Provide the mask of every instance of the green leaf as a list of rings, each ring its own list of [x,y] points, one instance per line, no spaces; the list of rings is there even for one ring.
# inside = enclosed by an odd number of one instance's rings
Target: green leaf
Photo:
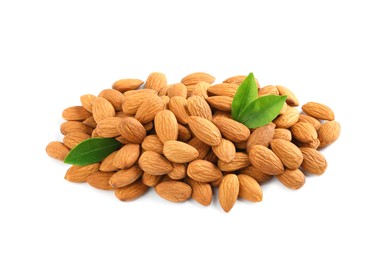
[[[258,98],[258,89],[253,73],[250,73],[241,84],[237,90],[232,102],[231,114],[233,119],[238,121],[240,120],[238,120],[242,113],[245,108],[253,101]]]
[[[91,138],[82,142],[72,149],[63,162],[70,164],[81,166],[83,166],[99,162],[105,158],[113,152],[119,149],[122,144],[116,140],[112,138]]]
[[[268,96],[259,97],[259,98],[249,104],[240,116],[238,121],[245,125],[249,128],[254,128],[266,125],[276,118],[283,106],[287,96],[268,95]]]

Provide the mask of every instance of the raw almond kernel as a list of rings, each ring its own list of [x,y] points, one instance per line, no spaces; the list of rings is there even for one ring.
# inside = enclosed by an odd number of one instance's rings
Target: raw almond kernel
[[[65,109],[62,114],[62,116],[65,120],[72,121],[82,121],[91,116],[91,113],[81,106],[74,106]]]
[[[239,85],[244,81],[247,76],[243,75],[236,75],[238,76],[234,76],[227,79],[222,82],[224,83],[230,83]],[[255,77],[255,80],[258,88],[259,90],[260,86],[257,79]]]
[[[71,132],[64,136],[63,141],[64,144],[71,149],[72,149],[80,143],[85,140],[90,138],[90,135],[87,134],[82,132]]]
[[[249,159],[253,166],[264,173],[271,175],[278,175],[283,173],[284,169],[283,165],[281,161],[276,155],[276,154],[269,149],[261,145],[256,145],[251,148],[251,149],[249,153]]]
[[[112,175],[111,179],[110,177],[109,183],[113,188],[117,188],[126,186],[134,182],[140,178],[142,176],[143,172],[138,165],[135,165],[131,167],[131,168],[118,171]]]
[[[175,96],[180,96],[186,98],[187,96],[187,89],[185,85],[181,83],[171,85],[168,89],[167,92],[168,97],[171,98]]]
[[[255,145],[261,145],[267,147],[268,147],[270,141],[273,139],[275,131],[275,126],[272,124],[267,124],[267,125],[256,128],[250,136],[247,142],[247,151],[249,152],[251,148]]]
[[[274,130],[274,134],[273,139],[282,139],[287,141],[291,141],[292,139],[292,135],[290,130],[281,128],[277,128]]]
[[[124,97],[125,99],[130,98],[134,98],[136,95],[141,94],[152,94],[156,95],[159,93],[155,90],[151,89],[139,89],[137,90],[133,90],[127,91],[124,93]]]
[[[317,119],[333,121],[335,118],[334,112],[327,106],[319,103],[313,102],[308,102],[302,106],[302,109],[306,114],[311,116]]]
[[[280,95],[285,95],[287,96],[286,103],[291,106],[299,106],[299,102],[294,93],[287,88],[279,85],[276,86]]]
[[[222,84],[218,84],[211,86],[207,89],[208,93],[212,94],[216,96],[226,96],[231,97],[233,98],[238,88],[238,86],[237,84],[227,83],[220,83]]]
[[[218,160],[218,158],[215,153],[211,150],[210,150],[207,155],[203,159],[210,162],[214,164],[217,164]]]
[[[146,136],[142,143],[142,149],[146,151],[152,151],[162,155],[163,152],[163,144],[157,136],[158,135],[149,135],[147,136]]]
[[[254,202],[258,202],[262,201],[262,190],[259,184],[255,179],[248,175],[240,174],[238,175],[237,175],[239,183],[239,196],[244,199],[247,200]]]
[[[87,95],[82,95],[80,98],[81,103],[82,105],[87,111],[92,112],[92,105],[94,101],[96,98],[96,96],[91,94],[85,94]]]
[[[254,167],[255,166],[250,165],[250,166],[240,170],[240,174],[243,174],[248,175],[255,179],[257,182],[261,184],[271,179],[274,176],[266,174]]]
[[[124,99],[124,95],[120,92],[118,90],[112,89],[105,89],[100,92],[98,96],[101,97],[105,98],[107,100],[112,104],[116,111],[121,111],[122,109],[122,103]]]
[[[203,142],[199,139],[196,137],[194,137],[187,143],[196,149],[199,153],[198,159],[204,159],[205,157],[208,153],[210,149],[210,146]]]
[[[298,169],[291,170],[289,169],[285,169],[284,173],[280,175],[277,175],[276,178],[285,186],[291,189],[295,189],[295,190],[300,188],[304,185],[305,181],[305,177],[303,173]]]
[[[152,95],[147,98],[144,101],[140,106],[136,113],[135,118],[140,122],[144,124],[149,122],[153,120],[156,114],[164,109],[164,104],[163,99],[156,95]]]
[[[177,119],[178,122],[182,124],[187,124],[187,119],[188,121],[189,114],[187,106],[187,100],[183,97],[179,96],[175,96],[171,98],[169,104],[169,110],[172,111]]]
[[[276,127],[281,128],[288,128],[292,126],[299,121],[299,111],[295,108],[291,107],[287,109],[286,112],[280,115],[273,121],[276,125]]]
[[[117,153],[113,160],[113,165],[119,169],[123,169],[128,168],[134,165],[137,161],[139,157],[140,153],[140,146],[137,144],[127,144],[122,147]]]
[[[126,91],[138,89],[144,82],[142,80],[138,79],[122,79],[113,83],[112,88],[121,92],[122,93],[126,92]]]
[[[167,86],[167,80],[166,76],[162,73],[156,72],[152,72],[148,77],[145,84],[145,88],[148,89],[152,89],[158,91],[162,89],[163,87]]]
[[[196,116],[201,117],[207,119],[211,121],[212,119],[212,113],[211,109],[209,105],[203,97],[199,96],[193,96],[187,99],[187,107],[189,112],[191,116]]]
[[[96,122],[98,123],[104,119],[115,116],[115,110],[111,103],[104,98],[100,97],[97,97],[94,101],[92,110],[93,112],[93,116]]]
[[[194,160],[198,157],[199,153],[195,148],[183,142],[177,141],[166,141],[164,144],[163,150],[163,154],[164,154],[166,158],[172,162],[179,163],[186,163],[190,162]]]
[[[190,178],[186,178],[186,182],[189,184],[192,189],[192,198],[199,203],[205,206],[209,206],[211,203],[213,194],[212,193],[212,189],[210,184],[196,181]]]
[[[178,136],[178,123],[176,118],[175,117],[174,113],[168,110],[162,110],[156,114],[155,119],[154,118],[155,131],[160,140],[164,143],[171,140],[177,140]]]
[[[299,122],[302,122],[309,123],[314,126],[315,130],[318,130],[321,126],[321,125],[320,121],[319,121],[313,117],[310,116],[305,114],[300,114],[299,117]]]
[[[89,127],[94,128],[96,128],[97,124],[94,119],[93,116],[89,116],[91,117],[86,118],[82,123]]]
[[[301,151],[303,155],[303,161],[301,167],[310,173],[320,175],[324,173],[327,167],[327,163],[325,157],[318,151],[314,149],[310,148],[300,148]]]
[[[113,172],[119,170],[119,168],[113,165],[114,158],[116,155],[118,151],[115,151],[106,157],[101,163],[99,170],[105,172]]]
[[[177,181],[166,181],[156,185],[155,190],[158,195],[163,198],[169,201],[174,202],[183,202],[191,198],[192,191],[191,187],[187,184],[183,182]]]
[[[181,141],[186,141],[190,139],[191,139],[191,134],[189,130],[184,126],[180,124],[178,124],[178,140]]]
[[[279,95],[279,92],[276,86],[271,85],[267,85],[269,86],[266,86],[262,88],[260,88],[258,93],[259,97],[269,95]]]
[[[305,143],[311,142],[316,139],[318,138],[317,133],[313,125],[312,125],[309,123],[299,122],[297,123],[291,127],[291,132],[293,137],[298,140]]]
[[[163,175],[168,173],[172,171],[172,166],[170,162],[164,157],[161,155],[155,152],[151,151],[147,151],[143,152],[139,159],[139,165],[142,170],[150,174],[155,175]]]
[[[177,163],[173,163],[172,165],[173,167],[172,171],[168,173],[168,176],[173,180],[180,180],[185,178],[186,176],[186,166],[185,164]]]
[[[222,136],[221,138],[221,133],[217,127],[210,121],[204,118],[197,116],[190,116],[188,120],[188,123],[191,130],[197,138],[201,140],[203,142],[211,146],[216,146],[220,144],[221,142]]]
[[[301,152],[297,146],[289,141],[288,141],[281,139],[275,139],[271,141],[271,149],[287,168],[292,169],[296,169],[301,165],[303,160],[303,156]]]
[[[215,78],[209,74],[201,72],[196,72],[198,73],[193,73],[188,75],[183,78],[182,78],[181,82],[187,86],[188,85],[193,85],[201,82],[202,81],[212,84],[214,82]]]
[[[220,160],[218,162],[218,166],[221,171],[229,172],[234,171],[236,171],[244,168],[250,165],[250,163],[249,158],[247,154],[242,152],[236,152],[234,159],[229,162],[225,162]]]
[[[204,98],[206,98],[208,97],[207,90],[211,85],[209,83],[205,82],[200,82],[197,84],[195,84],[191,93],[191,96],[200,96]]]
[[[130,142],[138,144],[142,143],[144,139],[146,136],[146,131],[144,127],[137,119],[129,117],[128,117],[121,119],[118,125],[117,126],[117,130],[120,135],[121,135]]]
[[[124,95],[124,99],[122,104],[122,108],[125,113],[132,115],[136,114],[137,111],[144,101],[151,96],[156,96],[156,92],[152,90],[143,92],[144,91],[141,90],[149,90],[147,89],[146,89],[139,90],[126,92]]]
[[[94,163],[96,164],[92,164],[85,166],[78,166],[74,165],[69,168],[66,173],[65,178],[67,180],[71,182],[81,183],[82,182],[86,182],[88,176],[93,173],[98,171],[100,164],[98,163]]]
[[[61,160],[63,161],[66,157],[70,151],[70,150],[66,145],[61,142],[55,141],[53,141],[48,144],[46,148],[46,153],[51,157],[55,159]]]
[[[111,190],[114,189],[110,186],[109,181],[111,177],[114,173],[112,172],[104,172],[98,171],[93,173],[88,176],[86,181],[87,181],[89,185],[97,189],[106,190]]]
[[[214,97],[210,97],[206,98],[206,100],[210,105],[212,108],[228,112],[231,111],[231,107],[233,99],[233,98],[226,96],[212,96]]]
[[[118,126],[121,122],[123,120],[122,118],[114,117],[110,117],[100,121],[97,125],[96,129],[98,136],[106,138],[110,138],[119,136],[120,134],[120,132],[118,130]]]
[[[198,160],[200,159],[190,162],[187,169],[187,175],[191,178],[197,181],[204,182],[210,182],[215,181],[222,177],[222,174],[219,168],[215,165],[205,160]]]
[[[162,177],[162,175],[155,175],[149,174],[145,172],[144,172],[142,176],[142,181],[145,185],[149,187],[153,187],[157,185],[160,181]]]
[[[233,143],[230,141],[226,139],[222,139],[220,144],[217,146],[213,146],[212,149],[215,155],[221,160],[225,162],[231,162],[235,157],[236,153],[236,149]]]
[[[158,92],[158,95],[162,97],[163,96],[167,96],[167,95],[169,88],[173,86],[173,84],[169,85],[165,85],[167,86],[161,88]]]
[[[320,146],[320,140],[318,139],[313,140],[312,142],[306,143],[299,143],[299,145],[297,144],[298,147],[304,147],[316,149]],[[296,141],[298,140],[294,140],[294,142]]]
[[[228,174],[223,177],[223,178],[219,188],[218,196],[221,207],[223,208],[225,212],[229,212],[232,208],[237,200],[239,193],[239,182],[238,177],[234,174]]]
[[[340,134],[341,128],[339,123],[335,121],[326,121],[321,127],[318,131],[318,137],[320,141],[320,143],[319,147],[322,148],[327,146],[331,144],[337,140]]]
[[[218,118],[214,118],[213,122],[221,132],[223,136],[231,141],[236,142],[242,142],[247,141],[250,135],[250,131],[248,127],[247,127],[243,124],[232,119],[227,118],[223,117],[216,117]]]
[[[119,200],[124,201],[131,201],[136,199],[145,194],[148,189],[148,186],[147,186],[139,180],[129,185],[124,187],[118,188],[115,191],[115,195]]]

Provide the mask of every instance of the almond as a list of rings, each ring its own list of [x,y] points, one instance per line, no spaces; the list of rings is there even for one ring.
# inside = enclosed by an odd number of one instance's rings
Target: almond
[[[130,142],[138,144],[142,143],[146,136],[146,131],[144,127],[137,119],[129,117],[128,117],[121,119],[118,125],[117,126],[117,130],[120,135],[121,135]]]
[[[197,84],[195,84],[191,93],[191,96],[200,96],[206,99],[207,98],[208,98],[207,90],[211,85],[209,83],[205,82],[200,82]]]
[[[250,165],[250,163],[249,158],[247,154],[242,152],[236,152],[235,157],[229,162],[225,162],[221,160],[218,161],[218,166],[221,171],[229,172],[234,171],[236,171],[244,168]]]
[[[62,143],[57,141],[53,141],[48,144],[46,148],[46,153],[51,157],[55,159],[61,160],[63,161],[66,157],[70,151],[70,150],[66,145]]]
[[[223,178],[219,188],[218,196],[221,207],[223,208],[225,212],[229,212],[232,208],[237,200],[239,193],[239,182],[238,177],[234,174],[228,174],[223,177]]]
[[[152,121],[158,112],[163,110],[164,108],[164,103],[162,99],[158,96],[154,95],[152,95],[147,98],[144,101],[140,106],[136,113],[135,118],[140,122],[144,124],[149,122]]]
[[[97,189],[106,190],[111,190],[114,189],[110,186],[109,181],[111,177],[114,173],[108,172],[104,172],[98,171],[89,175],[86,180],[90,186],[91,186]]]
[[[207,155],[210,149],[210,146],[203,142],[199,139],[196,137],[194,137],[187,143],[196,149],[199,152],[198,159],[204,159],[206,155]]]
[[[217,163],[219,159],[216,155],[211,149],[203,159],[210,162],[214,164],[218,164]]]
[[[155,129],[155,131],[160,140],[164,143],[170,140],[177,140],[178,136],[178,125],[177,120],[173,112],[172,112],[168,110],[162,110],[156,114],[154,121]]]
[[[152,121],[144,124],[143,123],[143,127],[144,127],[146,131],[150,131],[153,130],[154,125]]]
[[[120,143],[125,145],[130,143],[129,140],[128,141],[125,137],[121,136],[119,136],[115,138],[116,140],[120,142]]]
[[[175,84],[170,84],[172,85],[167,85],[164,87],[163,87],[158,91],[158,95],[162,97],[163,96],[167,96],[167,95],[169,88],[173,86]]]
[[[136,163],[139,157],[140,153],[140,146],[137,144],[129,144],[125,145],[119,150],[114,158],[113,163],[114,166],[120,169],[130,168],[132,166]]]
[[[297,123],[291,127],[291,132],[293,137],[298,140],[304,143],[312,142],[314,140],[318,138],[317,133],[313,125],[312,125],[309,123],[299,122]]]
[[[115,110],[111,103],[104,98],[100,97],[97,97],[94,101],[92,110],[93,112],[93,116],[96,122],[98,123],[104,119],[115,116]]]
[[[134,90],[139,88],[144,82],[142,80],[138,79],[133,79],[129,78],[131,79],[122,79],[117,81],[113,83],[112,88],[119,91],[123,93],[130,90]]]
[[[231,107],[233,99],[233,98],[226,96],[212,96],[214,97],[210,97],[206,98],[206,100],[210,105],[212,108],[228,112],[231,111]]]
[[[236,153],[236,149],[233,143],[230,141],[226,139],[222,139],[220,144],[217,146],[213,146],[212,149],[215,155],[221,160],[225,162],[231,162],[235,157]]]
[[[301,142],[298,144],[296,145],[299,147],[304,147],[316,149],[320,146],[320,140],[318,139],[313,140],[312,142],[306,143],[301,143]],[[297,140],[294,140],[295,144]]]
[[[144,92],[140,90],[135,90],[137,91],[130,91],[125,93],[124,96],[125,96],[123,100],[122,107],[123,111],[128,114],[132,115],[136,114],[137,111],[144,101],[148,98],[152,96],[156,96],[156,92],[152,91],[146,91]],[[141,90],[145,90],[147,89],[143,89]]]
[[[114,159],[118,151],[115,151],[106,157],[101,163],[99,170],[105,172],[113,172],[119,170],[119,168],[115,166],[114,167],[113,161],[114,163]]]
[[[280,95],[285,95],[287,96],[286,103],[291,106],[299,106],[299,102],[298,100],[292,91],[285,87],[278,85],[276,86]]]
[[[180,124],[178,124],[178,140],[181,141],[186,141],[190,139],[191,139],[191,134],[189,130],[184,126]]]
[[[185,164],[177,163],[173,163],[172,166],[173,167],[171,172],[168,173],[168,176],[173,180],[180,180],[185,178],[186,176],[186,168],[187,168]]]
[[[247,143],[246,141],[244,142],[237,142],[239,143],[235,142],[234,144],[236,148],[237,149],[246,150],[247,148]]]
[[[125,99],[129,98],[133,98],[135,96],[139,94],[152,94],[156,95],[159,93],[156,90],[143,88],[144,89],[133,90],[127,91],[124,93],[124,97]]]
[[[90,135],[87,134],[82,132],[72,132],[65,135],[65,137],[63,139],[63,143],[68,147],[71,149],[72,149],[80,143],[85,140],[90,138]]]
[[[255,179],[250,176],[242,174],[238,174],[240,175],[237,175],[239,183],[239,196],[244,199],[247,200],[254,202],[258,202],[262,201],[262,190],[259,184]]]
[[[269,86],[266,86],[262,88],[260,88],[258,93],[259,97],[269,95],[279,95],[279,92],[276,86],[271,85],[267,85]]]
[[[277,128],[274,130],[274,134],[273,139],[282,139],[287,141],[291,141],[292,139],[292,135],[290,130],[281,128]]]
[[[287,168],[292,169],[296,169],[301,165],[303,160],[303,156],[301,152],[297,146],[290,142],[282,139],[275,139],[271,141],[271,149]]]
[[[163,154],[164,154],[166,158],[172,162],[179,163],[186,163],[190,162],[194,160],[198,157],[199,154],[197,150],[193,147],[183,142],[177,141],[166,141],[164,144],[163,150]]]
[[[250,130],[243,124],[232,119],[227,118],[223,117],[216,117],[218,118],[214,118],[213,122],[221,132],[223,136],[230,140],[234,142],[240,142],[247,141],[250,135]]]
[[[119,200],[124,201],[131,201],[136,199],[145,194],[148,189],[148,186],[147,186],[140,181],[137,181],[125,187],[117,188],[115,191],[115,195]]]
[[[82,95],[80,98],[81,103],[82,105],[87,111],[92,112],[92,105],[94,101],[96,98],[96,96],[91,94],[85,94],[87,95]]]
[[[110,138],[119,136],[120,134],[120,132],[118,130],[118,126],[121,122],[123,120],[122,118],[114,117],[110,117],[102,120],[97,124],[96,131],[99,137]]]
[[[188,121],[189,114],[187,106],[187,100],[183,97],[179,96],[175,96],[170,99],[169,106],[170,111],[172,111],[177,119],[178,122],[182,124],[187,124],[187,119]]]
[[[239,85],[244,81],[247,76],[243,75],[236,75],[238,76],[234,76],[227,79],[222,82],[224,83],[230,83]],[[260,86],[257,79],[255,79],[256,83],[258,87],[259,90]]]
[[[142,176],[143,172],[138,165],[135,165],[128,169],[126,169],[120,170],[113,174],[109,181],[109,183],[113,188],[117,188],[126,186],[134,182],[140,178]]]
[[[218,84],[211,86],[207,89],[208,93],[212,94],[216,96],[227,96],[233,98],[236,92],[237,92],[238,86],[237,84],[227,83],[220,83],[222,84]]]
[[[187,101],[187,107],[189,112],[191,116],[196,116],[201,117],[207,119],[211,121],[212,119],[212,113],[211,109],[209,105],[203,97],[199,96],[191,96]]]
[[[168,97],[171,98],[175,96],[180,96],[186,98],[187,96],[187,89],[185,85],[181,83],[176,83],[178,84],[174,84],[168,88],[167,93]]]
[[[152,89],[158,91],[160,90],[167,85],[167,80],[166,76],[162,73],[156,72],[152,72],[148,77],[145,84],[145,88],[148,89]]]
[[[269,175],[264,173],[258,169],[251,165],[241,170],[240,169],[240,174],[248,175],[255,179],[260,184],[265,182],[271,179],[273,175]]]
[[[193,73],[188,75],[183,78],[182,78],[181,82],[187,86],[188,85],[192,85],[202,82],[200,81],[206,82],[211,84],[214,82],[215,78],[209,74],[201,72],[196,72],[198,73]]]
[[[67,171],[65,177],[66,180],[77,183],[86,182],[88,176],[93,173],[98,171],[100,164],[98,163],[94,163],[96,164],[92,164],[85,166],[77,166],[75,165],[70,167]]]
[[[288,128],[292,126],[299,121],[299,113],[297,109],[295,108],[290,108],[286,110],[286,112],[279,116],[273,121],[279,129],[280,128]]]
[[[291,170],[289,169],[285,169],[284,173],[280,175],[277,175],[276,178],[285,186],[291,189],[298,189],[302,187],[304,185],[305,181],[305,177],[303,173],[298,169]]]
[[[124,95],[120,92],[118,90],[112,89],[105,89],[100,92],[98,96],[101,97],[102,97],[109,101],[115,109],[117,111],[121,111],[122,109],[122,103],[124,99]]]
[[[217,180],[222,177],[222,173],[221,173],[220,169],[217,168],[217,166],[207,161],[198,159],[196,160],[191,162],[188,166],[187,171],[187,175],[191,178],[197,181],[204,182],[211,182]]]
[[[177,181],[167,181],[159,184],[155,187],[155,190],[158,195],[163,198],[169,201],[174,202],[183,202],[187,200],[191,197],[192,191],[191,187],[187,184],[183,182]]]
[[[323,120],[327,120],[331,121],[335,119],[335,116],[333,111],[327,106],[319,103],[313,102],[308,102],[302,106],[302,109],[306,114],[311,116],[317,119]]]
[[[142,176],[142,181],[145,185],[149,187],[153,187],[157,185],[160,181],[162,177],[162,175],[155,175],[149,174],[145,172],[144,172]]]
[[[303,161],[301,167],[310,173],[318,175],[320,175],[324,173],[327,167],[327,163],[325,157],[318,151],[314,149],[310,148],[300,148],[301,151],[303,155]]]
[[[62,114],[62,116],[65,120],[72,121],[82,121],[91,116],[91,113],[81,106],[74,106],[65,109]]]
[[[249,153],[249,159],[253,166],[264,173],[271,175],[275,175],[282,174],[284,170],[283,164],[282,163],[280,159],[269,149],[264,146],[260,145],[256,145],[251,148],[251,149]]]
[[[261,145],[267,147],[272,139],[273,139],[275,131],[275,125],[273,124],[267,124],[267,125],[260,127],[256,128],[250,136],[247,142],[247,151],[249,152],[251,148],[255,145]]]
[[[190,128],[196,137],[199,139],[203,142],[211,146],[216,146],[220,144],[221,142],[221,134],[218,128],[210,121],[204,118],[197,116],[190,116],[188,122]]]
[[[191,197],[196,201],[201,204],[205,206],[209,206],[211,203],[213,194],[212,193],[212,189],[210,184],[196,181],[190,178],[186,178],[186,182],[189,184],[192,189],[192,193]]]
[[[97,124],[94,119],[93,116],[89,116],[91,117],[86,118],[82,123],[89,127],[94,128],[92,129],[96,128]]]
[[[322,148],[327,146],[331,144],[337,140],[340,134],[341,128],[339,123],[335,121],[326,121],[321,127],[318,131],[318,137],[320,141],[320,143],[319,147]]]
[[[315,130],[318,130],[319,129],[321,125],[320,121],[319,121],[313,117],[310,116],[305,114],[300,114],[299,117],[299,122],[302,122],[309,123],[314,126]]]
[[[163,153],[163,144],[160,140],[156,135],[149,135],[147,136],[146,136],[142,143],[142,149],[146,151],[152,151],[161,154]]]
[[[163,175],[168,173],[172,171],[172,166],[171,164],[166,158],[159,154],[155,152],[151,151],[147,151],[143,152],[139,159],[139,165],[142,170],[150,174],[155,175]]]

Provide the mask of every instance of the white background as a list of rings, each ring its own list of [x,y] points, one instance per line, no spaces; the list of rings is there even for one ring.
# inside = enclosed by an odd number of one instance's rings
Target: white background
[[[386,97],[388,64],[387,9],[381,1],[163,1],[0,1],[0,101],[1,167],[0,259],[226,259],[352,259],[387,259],[387,198],[387,113]],[[339,141],[324,151],[329,164],[327,172],[319,177],[308,177],[305,186],[299,191],[288,190],[275,181],[263,186],[265,200],[257,204],[239,201],[228,215],[224,213],[216,200],[207,209],[194,202],[175,204],[164,201],[152,192],[133,203],[121,203],[112,193],[93,189],[86,184],[72,184],[63,179],[67,166],[45,155],[45,147],[50,140],[60,140],[61,111],[66,107],[79,104],[79,96],[88,93],[97,94],[117,79],[131,77],[145,79],[152,70],[164,72],[172,84],[189,73],[199,71],[211,73],[219,82],[230,76],[253,72],[262,84],[283,84],[294,91],[301,102],[318,101],[331,106],[343,128]]]

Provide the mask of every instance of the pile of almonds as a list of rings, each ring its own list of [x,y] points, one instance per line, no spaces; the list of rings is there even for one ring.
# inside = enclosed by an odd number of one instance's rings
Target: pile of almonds
[[[215,78],[207,73],[193,73],[183,78],[180,83],[168,84],[165,74],[155,72],[150,74],[145,83],[138,79],[123,79],[114,83],[112,88],[101,91],[98,96],[89,94],[81,96],[81,106],[69,107],[63,111],[63,118],[67,121],[62,124],[60,130],[64,136],[63,142],[51,141],[46,150],[49,156],[63,161],[70,150],[83,141],[92,137],[114,138],[123,144],[122,148],[111,154],[99,163],[83,166],[71,166],[66,174],[65,179],[72,182],[86,182],[97,189],[114,190],[117,198],[123,201],[133,200],[141,196],[151,187],[164,199],[174,202],[182,202],[192,198],[204,206],[210,205],[213,198],[213,189],[219,188],[218,195],[219,203],[226,212],[230,211],[238,197],[254,202],[262,201],[262,191],[260,185],[275,176],[282,184],[291,189],[300,189],[305,183],[305,173],[320,175],[327,169],[327,163],[324,157],[318,150],[331,144],[340,136],[340,124],[334,120],[334,113],[330,108],[322,104],[310,102],[302,106],[303,113],[298,112],[299,101],[290,90],[282,86],[269,85],[258,89],[259,96],[270,95],[287,95],[287,100],[278,117],[270,124],[254,129],[249,129],[243,124],[231,119],[231,104],[238,87],[246,76],[237,76],[229,78],[218,84],[214,84]]]

